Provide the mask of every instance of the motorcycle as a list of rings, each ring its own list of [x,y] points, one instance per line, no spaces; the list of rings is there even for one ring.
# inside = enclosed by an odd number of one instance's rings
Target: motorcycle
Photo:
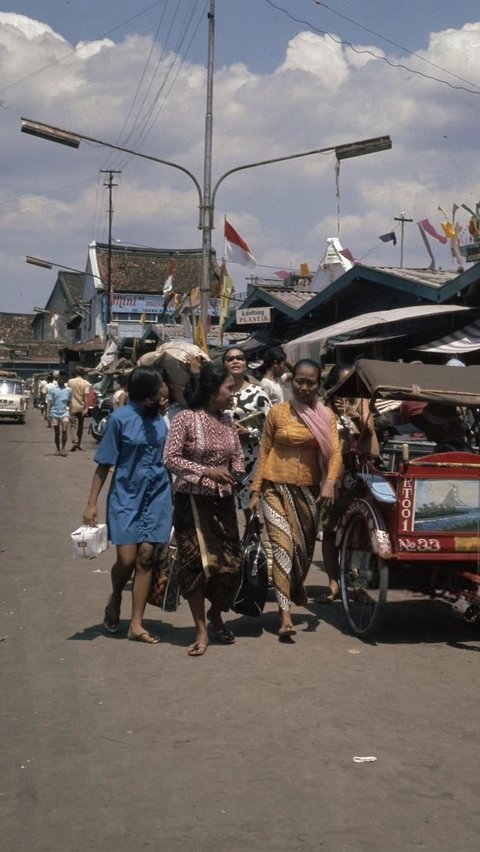
[[[93,409],[91,419],[89,426],[89,432],[97,443],[100,441],[104,434],[107,422],[113,410],[113,395],[110,394],[105,396],[98,395],[95,407]]]

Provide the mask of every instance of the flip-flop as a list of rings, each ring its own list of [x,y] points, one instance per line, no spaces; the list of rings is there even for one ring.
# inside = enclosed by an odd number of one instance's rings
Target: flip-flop
[[[327,604],[331,603],[339,598],[339,593],[334,593],[330,590],[322,593],[315,598],[315,603],[323,604]]]
[[[139,642],[147,644],[156,644],[160,643],[161,639],[157,636],[152,636],[149,632],[145,631],[139,634],[134,634],[129,631],[127,635],[127,639],[131,641]]]
[[[221,643],[226,644],[233,644],[235,641],[235,635],[229,629],[224,626],[224,627],[217,629],[212,627],[212,638]]]
[[[187,649],[187,654],[192,657],[196,657],[204,655],[206,652],[208,645],[203,643],[195,642]]]
[[[120,616],[120,611],[117,612],[113,618],[110,618],[108,613],[111,602],[111,596],[104,611],[103,627],[110,633],[114,633],[117,632],[119,626]]]
[[[280,627],[278,633],[279,639],[287,638],[295,636],[297,632],[293,625],[287,625]]]

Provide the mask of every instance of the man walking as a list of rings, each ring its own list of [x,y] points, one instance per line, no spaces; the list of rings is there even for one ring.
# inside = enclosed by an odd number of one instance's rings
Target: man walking
[[[66,453],[65,449],[67,440],[67,433],[70,416],[69,410],[72,393],[71,389],[66,384],[67,374],[63,371],[59,371],[57,379],[57,386],[51,386],[47,394],[47,418],[54,428],[54,435],[57,452],[56,454],[65,457]]]
[[[68,381],[68,386],[72,392],[72,396],[70,408],[70,431],[72,443],[71,452],[78,450],[82,450],[81,444],[83,433],[84,423],[84,419],[88,411],[88,397],[90,389],[90,383],[83,377],[84,369],[80,366],[76,366],[74,372],[74,377]]]
[[[46,378],[45,396],[45,400],[44,417],[47,422],[47,427],[51,427],[51,423],[47,411],[47,400],[48,394],[51,389],[52,388],[57,386],[57,382],[55,378],[53,373],[49,373]]]

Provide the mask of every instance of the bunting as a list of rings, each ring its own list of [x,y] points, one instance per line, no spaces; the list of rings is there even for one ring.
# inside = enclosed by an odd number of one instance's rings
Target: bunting
[[[379,239],[384,242],[387,242],[392,241],[394,246],[396,246],[397,240],[397,239],[396,235],[394,231],[392,231],[381,235],[379,235]]]
[[[448,241],[446,237],[438,233],[428,219],[424,219],[417,222],[418,225],[428,234],[439,241],[440,243],[444,244]]]

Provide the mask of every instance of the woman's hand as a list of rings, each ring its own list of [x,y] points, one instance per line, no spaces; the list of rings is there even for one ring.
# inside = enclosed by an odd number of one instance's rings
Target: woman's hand
[[[334,502],[335,481],[327,479],[322,486],[318,501],[324,503],[322,504],[330,505]]]
[[[83,520],[85,525],[94,527],[98,525],[98,516],[97,505],[88,503],[83,516]]]
[[[245,437],[250,435],[250,431],[248,427],[243,426],[239,423],[235,423],[234,425],[236,426],[237,433],[240,438]]]
[[[203,476],[222,484],[232,485],[236,483],[235,482],[230,472],[227,468],[221,467],[206,467],[203,472]]]
[[[254,491],[251,495],[248,508],[253,514],[257,513],[259,505],[260,499],[260,492]]]

